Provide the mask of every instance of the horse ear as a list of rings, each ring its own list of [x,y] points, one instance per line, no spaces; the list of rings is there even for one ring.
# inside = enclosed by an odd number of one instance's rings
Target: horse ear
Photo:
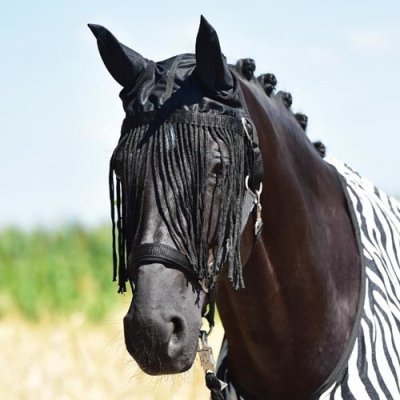
[[[225,91],[231,89],[233,86],[233,78],[225,59],[221,51],[219,40],[215,30],[202,15],[196,41],[196,68],[198,75],[204,84],[211,90]]]
[[[101,25],[88,24],[88,26],[96,38],[100,54],[106,67],[115,80],[124,87],[128,87],[134,84],[140,73],[145,69],[149,62],[149,61],[133,50],[119,42],[112,33]]]

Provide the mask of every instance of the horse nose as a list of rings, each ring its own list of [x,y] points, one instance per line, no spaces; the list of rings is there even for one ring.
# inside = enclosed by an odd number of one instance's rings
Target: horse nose
[[[187,334],[187,328],[185,320],[182,316],[168,312],[164,310],[155,309],[143,311],[143,308],[137,308],[134,313],[130,310],[124,318],[124,331],[127,350],[145,372],[152,375],[156,375],[168,373],[180,372],[182,368],[181,362],[177,362],[181,357],[184,352],[185,341]]]
[[[185,341],[187,329],[185,321],[182,317],[178,316],[173,316],[170,321],[170,324],[172,324],[172,331],[168,345],[168,353],[170,357],[174,357],[181,352],[181,347]]]
[[[154,263],[140,266],[137,271],[135,284],[136,288],[130,308],[124,319],[125,342],[128,351],[139,365],[144,372],[153,375],[179,373],[188,370],[191,366],[197,353],[198,337],[201,324],[201,312],[205,297],[188,281],[183,272],[173,268],[168,268],[161,264]]]

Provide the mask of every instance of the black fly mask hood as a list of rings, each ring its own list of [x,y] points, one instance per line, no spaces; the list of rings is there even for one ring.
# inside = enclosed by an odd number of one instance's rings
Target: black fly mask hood
[[[111,74],[124,87],[120,94],[126,114],[122,127],[120,139],[111,159],[109,180],[113,229],[113,246],[114,280],[118,279],[119,291],[125,292],[128,279],[128,262],[135,266],[162,258],[167,266],[182,269],[198,281],[206,282],[207,289],[213,288],[217,274],[227,265],[228,274],[235,288],[243,286],[240,256],[241,217],[245,187],[245,175],[252,175],[254,160],[254,147],[246,136],[243,124],[247,124],[249,130],[254,129],[243,105],[238,79],[228,66],[221,52],[217,36],[213,28],[202,18],[196,44],[196,54],[185,54],[157,63],[148,60],[122,44],[106,29],[97,25],[89,25],[97,39],[101,56]],[[167,228],[176,249],[155,243],[146,249],[142,245],[136,246],[144,213],[146,185],[153,185],[159,214]],[[220,197],[213,252],[213,263],[208,265],[209,251],[205,197],[208,179],[209,145],[210,139],[217,144],[220,152],[227,155],[221,158],[221,169],[216,177],[215,188]]]

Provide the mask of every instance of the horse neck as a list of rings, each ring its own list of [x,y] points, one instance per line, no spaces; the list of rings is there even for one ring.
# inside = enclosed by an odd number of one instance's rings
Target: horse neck
[[[327,377],[338,361],[352,329],[358,296],[358,252],[344,197],[335,173],[320,157],[297,123],[293,115],[276,99],[269,99],[248,84],[243,84],[243,91],[259,136],[265,171],[262,198],[264,228],[261,239],[252,247],[253,237],[250,220],[242,237],[242,254],[245,289],[236,292],[226,278],[220,280],[217,302],[229,345],[229,366],[240,387],[257,398],[267,398],[267,393],[274,399],[286,398],[297,399],[307,398]]]

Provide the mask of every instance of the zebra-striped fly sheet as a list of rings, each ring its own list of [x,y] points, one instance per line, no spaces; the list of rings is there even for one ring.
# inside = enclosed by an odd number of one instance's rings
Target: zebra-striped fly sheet
[[[355,172],[345,164],[335,159],[326,159],[338,172],[346,195],[351,216],[356,229],[362,263],[362,284],[358,312],[352,337],[349,341],[348,347],[336,368],[321,387],[312,395],[310,399],[327,400],[363,400],[400,399],[400,203],[377,188],[369,181]],[[224,339],[218,362],[218,376],[222,379],[230,378],[227,368],[228,344]],[[232,382],[228,382],[228,386],[224,392],[225,400],[246,400],[235,388]]]

